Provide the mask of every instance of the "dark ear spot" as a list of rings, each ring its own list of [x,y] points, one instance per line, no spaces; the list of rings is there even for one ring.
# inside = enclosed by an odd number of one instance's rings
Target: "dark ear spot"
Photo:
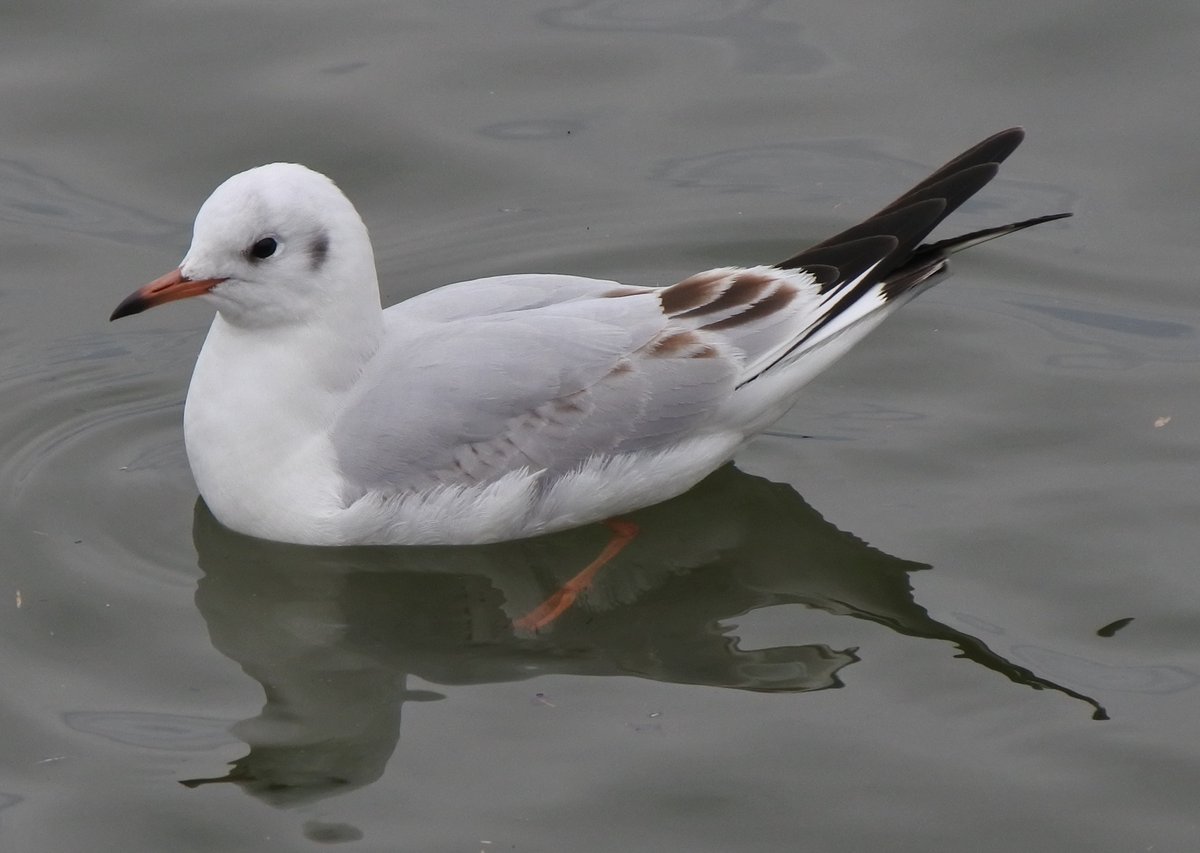
[[[323,232],[317,235],[309,245],[310,269],[314,271],[318,270],[325,262],[327,258],[329,249],[329,240],[328,235]]]

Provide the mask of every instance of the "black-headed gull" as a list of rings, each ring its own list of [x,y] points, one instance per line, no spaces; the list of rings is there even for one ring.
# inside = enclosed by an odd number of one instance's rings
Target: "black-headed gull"
[[[924,245],[921,241],[948,215],[986,184],[1023,138],[1023,130],[1010,128],[971,148],[868,220],[776,265],[708,270],[662,289],[563,275],[510,275],[451,284],[382,310],[371,243],[360,215],[330,179],[299,165],[275,163],[234,175],[217,188],[197,214],[192,243],[180,267],[130,295],[113,311],[113,320],[176,299],[199,296],[217,308],[188,390],[183,423],[188,456],[200,493],[216,517],[233,530],[268,539],[316,545],[480,543],[525,537],[605,519],[679,495],[707,475],[792,406],[800,388],[875,327],[886,315],[940,277],[950,253],[1066,214],[1045,216]]]

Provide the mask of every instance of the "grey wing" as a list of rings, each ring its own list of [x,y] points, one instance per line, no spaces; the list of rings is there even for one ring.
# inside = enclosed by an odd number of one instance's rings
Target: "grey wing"
[[[625,285],[612,281],[565,275],[543,274],[522,274],[490,277],[451,284],[418,295],[388,309],[387,314],[408,318],[419,317],[431,320],[477,319],[509,312],[536,309],[579,300],[602,298],[646,292],[646,288]]]
[[[740,413],[730,403],[742,379],[795,337],[819,307],[820,295],[812,275],[763,267],[746,270],[729,268],[699,274],[666,289],[644,288],[563,276],[512,277],[452,285],[387,310],[388,336],[332,430],[333,443],[343,474],[356,491],[408,491],[439,484],[484,484],[517,469],[564,473],[596,455],[660,448],[708,429],[738,429]]]
[[[639,366],[646,360],[641,354],[659,338],[668,322],[655,290],[609,284],[602,296],[587,295],[596,287],[580,285],[584,294],[558,302],[474,316],[460,302],[482,292],[456,285],[459,294],[441,294],[439,311],[389,309],[387,339],[332,429],[333,443],[343,474],[355,491],[405,491],[437,484],[483,484],[520,468],[560,472],[656,431],[673,431],[704,415],[731,385],[738,366],[728,361],[694,370],[659,371]]]

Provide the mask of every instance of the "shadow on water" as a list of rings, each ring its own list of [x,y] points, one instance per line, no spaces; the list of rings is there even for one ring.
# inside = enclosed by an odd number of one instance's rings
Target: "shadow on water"
[[[1097,719],[1106,715],[1095,700],[1049,681],[993,652],[981,640],[936,621],[913,598],[908,573],[929,567],[887,555],[824,521],[792,488],[725,467],[681,498],[631,515],[643,532],[600,576],[588,594],[543,634],[522,636],[511,624],[599,552],[608,533],[600,525],[526,541],[474,547],[322,549],[270,543],[225,531],[198,502],[193,534],[204,574],[195,597],[215,646],[263,686],[267,701],[259,717],[234,724],[232,732],[251,748],[223,778],[184,780],[186,786],[229,781],[274,806],[296,805],[366,786],[380,777],[398,742],[404,702],[440,699],[442,694],[407,689],[407,676],[446,686],[514,681],[551,673],[598,676],[633,675],[665,682],[759,691],[801,692],[841,687],[838,671],[858,660],[855,651],[814,644],[743,650],[722,621],[771,605],[796,604],[874,622],[906,635],[949,642],[967,659],[1025,686],[1059,691],[1091,705]]]

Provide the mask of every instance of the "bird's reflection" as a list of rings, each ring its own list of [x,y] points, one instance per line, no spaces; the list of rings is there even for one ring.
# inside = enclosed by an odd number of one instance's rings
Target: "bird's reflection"
[[[403,703],[441,698],[440,694],[407,689],[408,675],[443,686],[512,681],[550,673],[639,676],[660,681],[759,691],[809,691],[841,686],[837,672],[857,660],[854,649],[837,650],[821,644],[743,650],[721,622],[765,606],[798,603],[828,612],[876,622],[903,634],[950,642],[968,659],[1026,686],[1058,690],[1091,705],[1097,718],[1105,714],[1094,700],[1043,679],[991,651],[982,641],[936,621],[914,600],[908,574],[928,567],[889,556],[826,522],[790,487],[724,467],[681,498],[630,515],[643,532],[602,574],[587,594],[546,633],[530,636],[513,631],[512,622],[598,553],[609,533],[599,525],[527,541],[475,547],[326,549],[284,545],[241,536],[223,529],[198,502],[193,535],[204,574],[195,597],[215,646],[263,686],[267,701],[259,717],[235,724],[232,732],[251,747],[226,776],[183,783],[233,782],[275,806],[299,804],[369,784],[379,778],[398,741]]]

